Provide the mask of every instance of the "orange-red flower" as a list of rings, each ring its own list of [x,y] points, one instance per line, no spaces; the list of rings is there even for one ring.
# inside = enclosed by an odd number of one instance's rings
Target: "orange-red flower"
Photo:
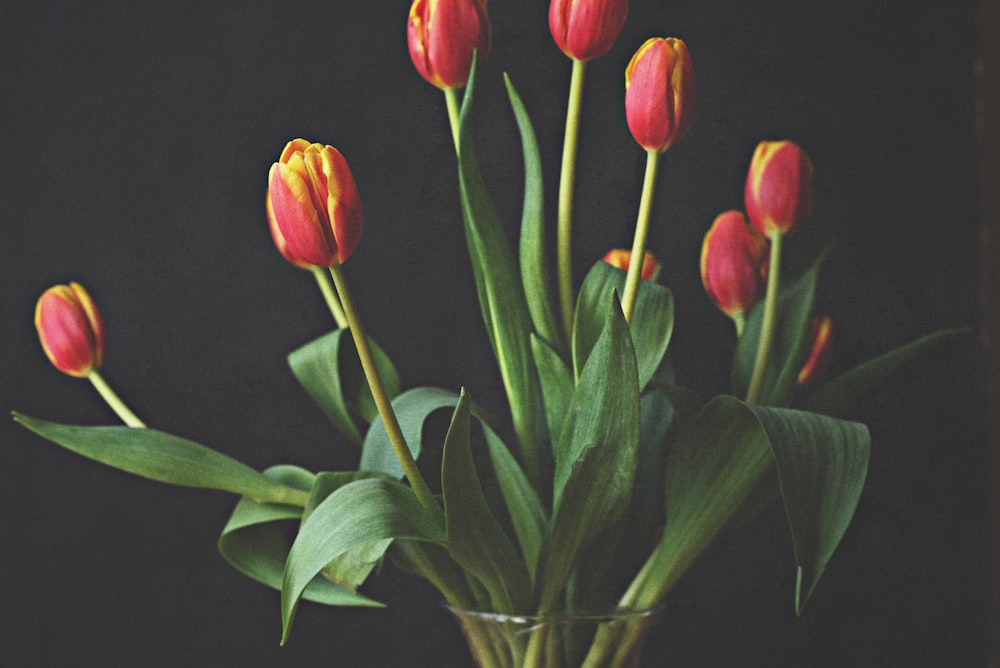
[[[700,263],[702,281],[707,294],[721,311],[731,317],[747,313],[761,297],[766,286],[766,278],[769,253],[768,242],[747,224],[743,214],[732,209],[717,216],[703,240]]]
[[[629,268],[632,254],[631,250],[621,249],[612,249],[604,256],[603,261],[610,265],[627,272]],[[659,275],[662,267],[650,251],[646,250],[644,254],[643,264],[640,276],[641,280],[646,280],[655,281]]]
[[[814,318],[812,324],[812,347],[808,358],[797,377],[798,386],[807,386],[821,377],[830,366],[832,355],[832,319],[828,316]]]
[[[441,90],[464,87],[470,74],[473,53],[478,51],[478,64],[482,64],[488,56],[491,30],[486,0],[414,0],[410,10],[407,29],[408,47],[413,64],[424,79]]]
[[[809,215],[812,200],[811,183],[813,168],[809,158],[799,146],[789,141],[770,142],[765,140],[757,146],[752,158],[745,186],[745,206],[750,222],[760,233],[770,239],[776,231],[786,234],[794,232]]]
[[[53,365],[62,372],[75,377],[85,377],[93,370],[99,369],[105,351],[105,332],[103,320],[91,297],[80,284],[72,282],[68,285],[56,285],[46,290],[37,301],[35,313],[35,324],[43,350]]]
[[[287,144],[278,161],[272,165],[269,173],[267,199],[268,218],[275,244],[284,257],[297,266],[331,267],[341,264],[353,253],[361,238],[363,229],[363,211],[357,187],[347,162],[335,148],[296,138]]]
[[[554,40],[565,55],[580,61],[586,61],[608,54],[622,30],[628,10],[628,0],[551,0],[549,12],[549,27]]]
[[[693,65],[686,46],[682,40],[674,38],[650,38],[638,49],[627,66],[625,74],[625,107],[628,126],[635,140],[647,150],[666,151],[686,134],[692,123],[696,92]]]

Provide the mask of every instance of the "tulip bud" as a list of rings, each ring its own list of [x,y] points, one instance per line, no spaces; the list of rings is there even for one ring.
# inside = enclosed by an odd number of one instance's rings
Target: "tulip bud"
[[[487,12],[487,0],[414,0],[410,10],[407,29],[408,46],[412,62],[423,78],[433,85],[443,90],[464,87],[470,74],[473,53],[478,51],[478,64],[484,63],[489,53],[491,28]]]
[[[35,324],[43,350],[53,365],[63,373],[76,377],[85,377],[93,370],[99,369],[103,358],[105,346],[105,332],[102,318],[89,294],[81,285],[72,282],[68,285],[56,285],[45,291],[37,301],[35,313]]]
[[[683,137],[691,126],[695,102],[695,81],[693,67],[687,48],[682,40],[674,38],[651,38],[644,43],[633,56],[627,67],[625,75],[625,107],[628,126],[635,140],[647,150],[665,151]]]
[[[768,242],[749,226],[741,212],[733,210],[719,214],[704,237],[700,261],[701,278],[706,292],[718,308],[731,318],[747,313],[761,297],[765,288],[769,253]]]
[[[752,158],[745,186],[745,206],[750,222],[760,233],[770,239],[776,231],[785,234],[793,233],[809,214],[811,207],[811,182],[813,167],[808,157],[797,144],[789,141],[772,142],[764,141],[757,146]]]
[[[828,316],[814,318],[812,324],[812,346],[808,359],[800,371],[797,378],[797,384],[801,387],[809,385],[823,375],[830,365],[832,354],[832,319]]]
[[[549,12],[549,27],[554,40],[563,53],[571,58],[582,61],[586,61],[608,54],[622,30],[628,10],[628,0],[551,0]]]
[[[342,155],[332,147],[296,139],[287,144],[278,161],[272,165],[269,174],[267,198],[268,219],[276,245],[284,257],[299,267],[328,267],[340,265],[352,254],[359,242],[363,231],[363,212],[359,194],[351,171]]]
[[[622,249],[612,249],[603,258],[604,262],[624,271],[628,271],[632,254],[630,250]],[[658,277],[662,268],[651,252],[647,250],[644,254],[643,264],[640,276],[641,280],[655,281]]]

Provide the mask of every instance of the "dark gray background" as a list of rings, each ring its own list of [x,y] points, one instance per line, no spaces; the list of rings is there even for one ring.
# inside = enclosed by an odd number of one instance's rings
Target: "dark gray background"
[[[267,169],[288,139],[299,136],[340,147],[356,175],[368,218],[364,241],[345,268],[370,330],[397,363],[405,385],[465,386],[483,403],[499,406],[502,399],[476,304],[461,229],[453,155],[442,96],[411,69],[405,46],[406,1],[121,3],[41,0],[0,6],[0,52],[4,293],[0,407],[59,421],[98,424],[115,419],[88,385],[52,370],[37,344],[32,323],[34,300],[51,283],[81,280],[105,314],[110,337],[105,376],[149,424],[211,445],[257,467],[292,462],[317,471],[354,466],[354,456],[294,383],[283,356],[333,326],[310,276],[284,263],[271,245],[262,211]],[[815,213],[808,226],[786,244],[789,271],[798,271],[834,239],[821,286],[820,306],[834,316],[837,363],[843,368],[939,327],[980,323],[973,68],[977,36],[975,4],[953,0],[635,2],[615,50],[588,68],[578,182],[577,277],[609,247],[629,244],[644,156],[629,137],[622,109],[623,67],[646,36],[685,38],[695,63],[699,99],[693,130],[664,160],[650,240],[677,300],[676,351],[681,378],[705,394],[725,390],[732,328],[703,295],[697,272],[701,238],[717,212],[740,205],[747,161],[758,140],[789,138],[801,143],[815,162]],[[0,664],[22,666],[466,665],[464,640],[430,588],[390,572],[368,589],[390,605],[380,612],[302,606],[289,646],[280,649],[278,595],[228,569],[213,545],[235,500],[221,493],[174,489],[82,461],[6,421],[0,423],[3,565],[0,583]],[[975,335],[893,379],[857,412],[874,436],[870,477],[856,517],[801,620],[793,616],[794,561],[780,508],[720,544],[681,582],[647,648],[647,666],[982,666],[987,653],[986,463],[982,358]],[[550,41],[544,1],[492,1],[494,48],[484,73],[477,128],[483,169],[512,232],[519,215],[521,155],[499,76],[509,71],[538,127],[553,211],[569,63]]]

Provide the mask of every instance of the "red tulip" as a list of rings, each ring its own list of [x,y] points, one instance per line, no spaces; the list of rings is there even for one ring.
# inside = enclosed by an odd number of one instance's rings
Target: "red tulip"
[[[576,60],[586,61],[608,54],[622,30],[628,10],[628,0],[551,0],[549,12],[549,25],[551,33],[556,43],[565,55]]]
[[[56,285],[45,291],[37,301],[35,313],[35,324],[43,350],[53,365],[62,372],[75,377],[85,377],[93,370],[99,369],[105,351],[105,332],[102,318],[89,294],[80,284],[72,282],[68,285]]]
[[[776,232],[787,234],[794,232],[808,216],[811,208],[811,182],[813,167],[808,157],[797,144],[789,141],[772,142],[764,141],[757,146],[752,158],[745,186],[745,205],[750,222],[760,233],[769,238]]]
[[[622,249],[613,249],[604,256],[603,261],[610,265],[627,272],[629,268],[632,254],[630,250]],[[661,270],[661,265],[655,258],[652,253],[647,250],[644,254],[644,258],[640,278],[643,280],[655,281],[659,275]]]
[[[268,216],[276,246],[285,258],[297,266],[331,267],[341,264],[353,253],[361,238],[363,229],[363,209],[353,176],[343,156],[332,147],[296,139],[287,144],[279,159],[270,169],[267,198]]]
[[[710,298],[722,312],[731,317],[738,316],[749,311],[762,295],[766,286],[766,278],[769,253],[768,242],[749,226],[741,212],[733,210],[719,214],[704,238],[701,254],[700,266],[703,285]]]
[[[797,377],[798,386],[807,386],[823,375],[830,365],[832,356],[832,320],[828,315],[821,318],[817,317],[812,321],[812,347],[808,358]]]
[[[424,79],[442,90],[464,87],[470,74],[473,53],[478,51],[478,64],[482,64],[488,56],[491,30],[486,0],[414,0],[410,10],[407,29],[408,47],[413,64]]]
[[[625,75],[626,83],[625,106],[627,122],[632,135],[639,144],[648,150],[665,151],[683,137],[691,126],[696,96],[693,66],[686,46],[682,40],[674,38],[651,38],[644,43],[633,56],[627,67]]]

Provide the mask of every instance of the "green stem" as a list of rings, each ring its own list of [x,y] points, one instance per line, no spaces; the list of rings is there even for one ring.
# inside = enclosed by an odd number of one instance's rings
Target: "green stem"
[[[572,232],[572,209],[575,180],[575,170],[579,129],[579,123],[586,61],[574,60],[572,70],[565,128],[558,201],[557,228],[557,269],[560,306],[563,325],[567,340],[572,340],[574,301],[572,274],[571,238]]]
[[[458,98],[458,93],[456,89],[446,89],[444,90],[449,119],[456,155],[459,153],[460,139],[459,129],[460,113],[460,104]]]
[[[741,338],[745,325],[745,315],[742,313],[734,313],[731,317],[734,323],[736,331],[737,338]]]
[[[96,370],[92,370],[88,373],[87,377],[104,400],[127,426],[135,428],[145,428],[146,425],[130,410]]]
[[[430,490],[421,474],[406,442],[375,362],[369,340],[355,305],[342,269],[338,265],[329,269],[340,298],[369,386],[397,458],[405,475],[421,503],[427,508],[437,508],[436,503]]]
[[[777,230],[771,239],[770,257],[768,271],[768,277],[762,328],[754,367],[746,399],[746,403],[757,403],[760,398],[767,366],[772,346],[776,316],[779,287],[780,263],[783,234]]]
[[[654,149],[648,149],[644,181],[641,196],[629,267],[622,299],[622,308],[626,322],[631,323],[632,314],[634,309],[643,265],[651,213],[659,162],[660,153]]]
[[[348,327],[347,319],[328,274],[322,267],[313,267],[312,272],[316,280],[326,302],[339,328],[342,329]]]

